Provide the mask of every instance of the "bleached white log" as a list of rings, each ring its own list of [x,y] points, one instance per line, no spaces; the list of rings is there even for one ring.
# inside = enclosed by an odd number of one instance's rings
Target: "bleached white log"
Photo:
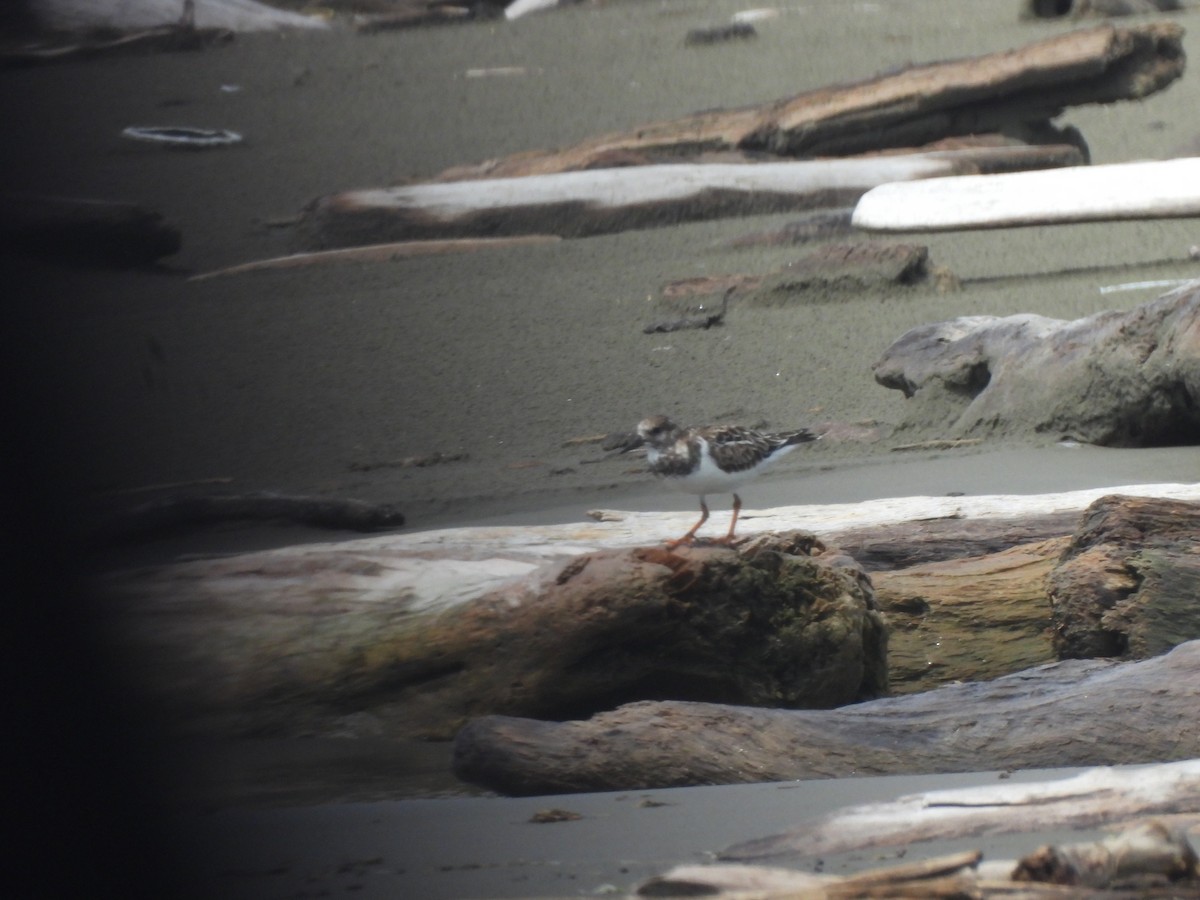
[[[559,5],[560,0],[515,0],[505,8],[505,18],[511,21],[532,13],[544,11],[555,8]]]
[[[879,185],[859,198],[852,220],[853,226],[868,230],[895,232],[974,229],[1200,215],[1200,158],[1184,158],[1162,161],[1150,161],[1001,174],[959,176],[915,184],[899,183]]]
[[[157,570],[118,576],[125,590],[135,593],[192,589],[213,598],[252,595],[294,605],[304,595],[342,598],[347,603],[368,606],[379,600],[401,598],[409,612],[448,609],[493,591],[508,583],[550,571],[578,555],[611,548],[658,544],[683,532],[695,521],[695,513],[623,512],[594,512],[595,520],[554,525],[451,528],[327,543],[305,544],[223,558],[180,563]],[[1094,489],[1056,494],[889,498],[858,503],[783,507],[766,510],[744,510],[738,526],[742,535],[789,529],[808,529],[826,537],[844,530],[921,519],[1011,517],[1085,508],[1099,497],[1112,494],[1200,500],[1200,484],[1160,484]]]
[[[637,203],[655,203],[689,198],[709,189],[746,193],[764,192],[802,194],[820,190],[865,188],[886,182],[937,176],[953,172],[953,163],[930,154],[916,154],[902,157],[751,164],[669,164],[602,169],[513,178],[489,179],[350,191],[337,196],[346,205],[380,209],[415,209],[445,219],[497,208],[578,202],[608,208]]]
[[[47,27],[68,31],[110,28],[121,30],[152,28],[179,22],[183,12],[184,0],[32,0],[31,8],[35,16]],[[198,28],[223,28],[241,32],[272,30],[282,28],[327,28],[327,22],[320,18],[279,9],[251,0],[195,0],[194,25]]]
[[[906,846],[916,842],[984,834],[1017,833],[1041,829],[1093,827],[1100,823],[1111,824],[1141,816],[1193,812],[1200,808],[1200,760],[1193,759],[1136,769],[1099,767],[1062,780],[1021,784],[1003,783],[988,786],[934,791],[903,796],[893,801],[845,808],[812,825],[802,826],[784,834],[740,844],[721,853],[720,858],[734,860],[766,858],[781,855],[821,855],[890,846]]]

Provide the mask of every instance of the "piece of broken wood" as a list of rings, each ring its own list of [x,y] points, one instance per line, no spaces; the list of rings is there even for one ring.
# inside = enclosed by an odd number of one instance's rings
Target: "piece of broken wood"
[[[244,263],[192,276],[189,280],[196,281],[257,271],[348,264],[390,262],[401,259],[422,256],[474,252],[484,250],[534,246],[557,242],[561,239],[555,235],[528,234],[510,237],[404,241],[295,254]]]
[[[981,176],[962,176],[915,184],[883,184],[865,193],[857,204],[851,221],[857,229],[888,232],[917,232],[1063,224],[1083,222],[1197,216],[1200,212],[1200,191],[1191,188],[1200,181],[1200,158],[1181,158],[1172,160],[1122,163],[1074,168],[1053,172],[1019,172]]]

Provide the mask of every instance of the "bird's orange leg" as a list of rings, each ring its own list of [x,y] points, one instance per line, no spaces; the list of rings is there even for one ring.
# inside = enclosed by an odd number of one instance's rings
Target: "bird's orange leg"
[[[688,544],[692,543],[696,534],[699,529],[707,520],[709,516],[709,510],[706,504],[704,497],[700,497],[700,502],[702,513],[701,517],[697,523],[684,535],[680,538],[672,541],[667,541],[667,549],[672,550],[683,544]]]
[[[733,542],[736,526],[742,505],[742,502],[738,494],[734,493],[733,498],[732,519],[729,530],[726,536],[722,539],[721,543],[729,544]]]

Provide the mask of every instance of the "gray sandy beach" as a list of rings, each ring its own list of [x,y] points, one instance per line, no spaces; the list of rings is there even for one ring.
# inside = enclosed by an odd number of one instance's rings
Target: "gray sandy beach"
[[[21,368],[14,392],[22,438],[53,452],[67,532],[93,515],[169,492],[275,491],[398,503],[413,530],[461,524],[575,521],[594,508],[691,510],[695,498],[665,493],[633,462],[572,439],[630,429],[645,415],[663,412],[682,422],[733,421],[782,429],[825,422],[900,424],[905,398],[874,383],[870,366],[905,329],[966,314],[1035,313],[1065,319],[1138,305],[1163,288],[1102,289],[1200,276],[1188,253],[1200,234],[1191,218],[910,236],[962,281],[961,292],[897,291],[773,308],[733,307],[723,328],[653,335],[641,329],[664,315],[654,298],[671,279],[777,268],[797,256],[797,247],[728,248],[726,240],[785,224],[794,214],[728,219],[502,250],[191,280],[190,276],[296,249],[289,224],[313,198],[352,188],[389,186],[521,150],[569,145],[591,135],[705,109],[753,104],[915,63],[1001,50],[1080,26],[1019,20],[1017,0],[800,0],[758,25],[758,39],[704,47],[684,46],[688,29],[722,23],[751,4],[737,0],[624,0],[574,6],[530,18],[359,36],[350,31],[248,35],[203,52],[133,56],[0,71],[0,191],[137,201],[181,227],[184,247],[156,270],[104,271],[7,258],[9,340]],[[573,896],[629,886],[662,862],[688,860],[863,796],[864,785],[836,782],[655,792],[669,806],[635,809],[637,820],[662,817],[641,839],[653,848],[630,862],[626,818],[641,795],[534,800],[396,798],[466,792],[446,774],[446,748],[412,748],[396,768],[380,755],[325,745],[274,750],[267,744],[197,766],[210,795],[200,831],[252,835],[213,855],[228,871],[287,872],[227,879],[218,895],[305,896],[304,863],[275,858],[291,827],[316,835],[364,835],[357,850],[330,836],[317,886],[361,896]],[[748,508],[926,494],[1038,493],[1111,485],[1196,481],[1200,471],[1195,448],[1109,449],[1060,442],[1063,435],[1013,435],[961,450],[896,452],[895,445],[940,435],[908,432],[873,443],[824,441],[798,451],[743,493]],[[1081,130],[1097,163],[1193,155],[1200,150],[1200,90],[1193,73],[1146,101],[1068,110],[1061,121]],[[228,528],[153,542],[100,561],[108,566],[340,536],[282,526]],[[243,145],[204,152],[171,151],[122,139],[127,125],[184,125],[240,131]],[[536,808],[586,806],[585,820],[538,827],[525,821]],[[402,854],[380,836],[424,831],[457,851],[444,857],[406,839]],[[870,780],[869,796],[904,794],[948,779]],[[1200,59],[1200,12],[1179,12],[1189,55]],[[438,465],[398,467],[394,461],[437,454],[461,458]]]

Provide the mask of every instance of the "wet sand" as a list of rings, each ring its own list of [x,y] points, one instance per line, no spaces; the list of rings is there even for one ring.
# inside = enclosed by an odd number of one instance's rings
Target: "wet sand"
[[[598,461],[595,447],[564,446],[573,437],[630,429],[642,416],[663,411],[682,421],[733,420],[779,426],[870,420],[902,421],[905,400],[873,383],[869,366],[906,328],[963,314],[1037,313],[1071,319],[1104,309],[1133,307],[1155,289],[1101,294],[1114,283],[1195,276],[1186,250],[1199,239],[1191,219],[917,236],[935,263],[952,268],[965,288],[957,294],[904,291],[786,308],[733,308],[724,329],[644,336],[642,326],[664,317],[650,298],[669,279],[779,267],[797,248],[722,249],[722,241],[782,224],[794,216],[761,216],[562,242],[553,245],[189,282],[187,276],[292,250],[287,223],[310,199],[342,189],[378,187],[528,148],[562,146],[589,135],[708,108],[760,102],[910,63],[999,50],[1075,27],[1070,23],[1020,23],[1012,0],[888,0],[872,3],[804,2],[759,25],[758,40],[710,47],[684,47],[688,29],[721,23],[747,4],[696,0],[576,6],[514,23],[486,23],[370,36],[341,33],[240,36],[232,45],[204,52],[89,61],[1,73],[0,190],[131,200],[160,211],[184,231],[184,249],[155,272],[81,271],[7,259],[11,345],[22,366],[17,398],[33,413],[19,425],[29,442],[59,452],[52,470],[66,485],[65,499],[106,509],[160,495],[153,485],[185,485],[181,491],[277,490],[402,503],[413,529],[480,521],[565,521],[595,507],[690,509],[694,499],[663,493],[625,460]],[[1131,482],[1196,481],[1195,449],[1107,450],[1015,435],[982,448],[902,455],[878,444],[821,444],[793,455],[745,493],[748,507],[915,494],[1042,492]],[[1191,74],[1147,102],[1071,110],[1061,119],[1084,132],[1096,163],[1196,153],[1198,96]],[[168,559],[179,552],[229,551],[330,535],[293,528],[230,529],[163,541],[114,560]],[[588,891],[633,880],[615,843],[620,827],[590,837],[606,862],[565,882],[553,855],[516,893]],[[227,128],[244,133],[244,146],[203,153],[165,151],[122,140],[120,130],[135,123]],[[346,755],[335,765],[319,749],[300,762],[295,784],[317,773],[320,790],[285,789],[272,802],[306,803],[362,798],[341,780]],[[488,893],[529,870],[475,854],[474,862],[497,867],[445,890],[422,883],[422,896]],[[752,788],[730,789],[748,818],[728,840],[770,832]],[[466,460],[423,468],[377,466],[411,456],[466,453]],[[472,853],[494,837],[462,831],[463,858],[445,865],[470,869]],[[467,69],[522,66],[525,75],[469,78]],[[1193,32],[1185,46],[1194,57],[1200,13],[1177,16]],[[502,808],[519,842],[526,811]],[[426,789],[443,787],[435,758]],[[716,847],[699,837],[681,855]]]

